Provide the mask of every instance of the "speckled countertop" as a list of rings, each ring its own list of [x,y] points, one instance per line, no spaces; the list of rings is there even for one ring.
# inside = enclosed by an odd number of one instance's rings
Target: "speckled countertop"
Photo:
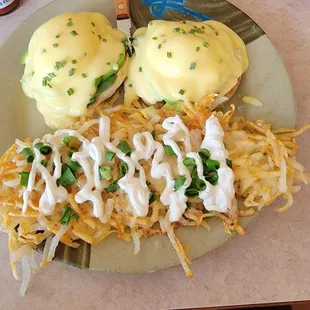
[[[18,298],[19,283],[14,281],[8,262],[7,235],[0,234],[0,309],[160,309],[260,303],[310,299],[310,211],[302,212],[310,206],[300,203],[310,197],[310,186],[294,197],[296,205],[284,214],[278,214],[270,207],[248,227],[246,236],[234,240],[208,255],[194,262],[191,268],[196,278],[187,280],[181,268],[175,268],[151,274],[139,275],[128,275],[106,274],[80,270],[57,262],[37,274],[31,283],[26,298]],[[289,72],[295,92],[298,111],[310,102],[310,0],[230,0],[236,5],[250,15],[265,31],[278,49]],[[15,12],[5,17],[0,17],[0,41],[4,40],[16,27],[30,15],[52,0],[24,0],[23,5]],[[299,140],[305,147],[309,147],[309,133]],[[310,115],[303,115],[298,120],[299,125],[310,121]],[[307,159],[307,151],[300,156],[301,162],[305,163]]]

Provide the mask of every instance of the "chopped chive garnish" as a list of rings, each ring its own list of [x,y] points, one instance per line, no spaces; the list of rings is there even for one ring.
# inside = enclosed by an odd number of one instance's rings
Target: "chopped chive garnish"
[[[85,58],[87,56],[87,52],[84,52],[83,56],[84,55]]]
[[[103,42],[107,42],[107,39],[105,38],[102,39]]]
[[[198,181],[196,178],[196,181],[194,185],[194,187],[198,189],[200,191],[204,191],[206,188],[206,184],[202,179],[198,179]]]
[[[155,141],[156,135],[156,131],[154,129],[151,133],[152,136]]]
[[[95,27],[95,23],[93,22],[91,22],[92,26]]]
[[[27,162],[28,163],[32,163],[34,160],[34,155],[33,151],[29,148],[24,148],[22,152],[23,155]]]
[[[57,76],[53,73],[48,73],[48,75],[51,79]]]
[[[219,32],[217,31],[215,33],[217,37],[219,34]]]
[[[114,158],[116,154],[116,153],[109,151],[107,151],[105,155],[105,157],[108,161],[112,161]]]
[[[47,51],[45,49],[41,49],[41,54],[43,54]]]
[[[185,92],[185,90],[181,89],[179,90],[179,94],[183,95]]]
[[[44,143],[43,142],[39,142],[35,144],[34,147],[35,148],[39,150],[40,152],[40,150],[44,145]]]
[[[187,158],[189,157],[185,158],[183,161],[183,164],[187,167],[194,166],[196,163],[194,159],[192,158]]]
[[[75,60],[74,58],[71,62],[72,64],[76,64],[77,62],[76,58]]]
[[[146,185],[149,186],[151,185],[151,181],[150,183],[147,179],[146,181]]]
[[[159,44],[158,47],[158,49],[161,49],[162,45],[163,44]]]
[[[111,63],[110,62],[106,62],[106,65],[111,65]]]
[[[206,149],[200,149],[202,150],[198,151],[198,154],[204,163],[206,161],[210,158],[210,152]]]
[[[105,190],[107,193],[112,193],[116,192],[119,188],[119,184],[118,186],[117,181],[112,182],[106,189],[105,187]]]
[[[190,65],[190,70],[194,70],[196,66],[196,62],[192,62]]]
[[[94,31],[90,31],[93,32],[91,33],[95,35],[95,32]]]
[[[128,84],[128,87],[133,87],[133,84]]]
[[[122,177],[124,177],[127,173],[129,168],[128,167],[127,163],[123,162],[122,162],[119,167],[120,175]]]
[[[198,45],[196,48],[196,52],[197,52],[201,49],[200,48]]]
[[[177,27],[172,30],[175,32],[179,32],[180,31],[180,27]]]
[[[56,48],[59,46],[56,42],[54,45],[53,43],[53,47]]]
[[[218,177],[219,179],[217,171],[211,171],[210,173],[210,171],[205,175],[205,179],[210,183],[213,185],[215,185],[218,181]]]
[[[77,161],[71,160],[67,162],[67,165],[73,172],[81,168],[81,166]]]
[[[48,145],[41,145],[41,143],[37,143],[34,147],[38,149],[39,150],[41,154],[46,155],[50,154],[52,151],[52,147]]]
[[[48,162],[46,161],[48,160],[42,159],[40,163],[41,163],[42,166],[47,167]]]
[[[28,183],[30,172],[23,171],[18,173],[21,177],[20,179],[20,183],[18,183],[22,186],[27,186],[28,184]]]
[[[76,31],[74,30],[69,33],[73,36],[74,36],[78,35]]]
[[[109,180],[111,177],[111,168],[108,166],[100,166],[99,169],[100,178],[105,180]]]
[[[57,33],[56,38],[59,38],[60,36],[60,34],[58,34]]]
[[[58,62],[58,60],[55,64],[54,68],[57,70],[58,70],[64,66],[65,62],[64,61]]]
[[[226,159],[226,163],[229,168],[232,168],[232,160]]]
[[[70,27],[73,26],[73,23],[71,19],[66,25],[68,26],[66,27]]]
[[[166,153],[170,156],[172,156],[176,155],[171,146],[169,145],[164,145],[164,149]]]
[[[71,88],[70,87],[67,91],[67,94],[70,96],[74,94],[74,90]]]
[[[167,52],[167,57],[170,58],[172,57],[172,53],[171,52]]]
[[[71,158],[74,153],[79,151],[75,148],[69,148],[71,149],[67,152],[67,156]]]
[[[119,149],[124,153],[125,153],[126,156],[129,156],[131,154],[132,150],[129,144],[125,141],[121,141],[118,146]]]
[[[142,67],[139,67],[139,72],[142,72]]]
[[[185,192],[185,196],[189,198],[194,198],[199,196],[199,191],[196,189],[191,188],[187,188]]]
[[[77,221],[79,219],[79,215],[77,214],[75,214],[71,216],[71,218],[73,221]]]
[[[157,40],[157,37],[152,37],[153,40]]]
[[[102,37],[99,33],[98,37],[101,41]]]
[[[211,47],[209,46],[211,45],[207,42],[203,42],[203,46],[207,48]]]
[[[68,166],[64,171],[61,176],[58,180],[58,185],[67,186],[73,184],[77,182],[77,179],[76,179],[74,174],[70,168]]]
[[[87,78],[87,74],[86,73],[82,73],[82,77],[85,78]]]
[[[72,21],[72,17],[71,16],[68,20],[68,21]]]
[[[63,140],[63,143],[67,146],[69,146],[70,142],[73,137],[74,136],[65,136]]]
[[[217,171],[215,170],[219,169],[220,165],[219,161],[215,160],[213,160],[209,158],[205,163],[208,169],[212,171]]]
[[[220,58],[218,62],[221,64],[223,63],[223,60],[221,59]]]
[[[50,84],[47,85],[49,86],[47,87],[52,88],[52,85]]]
[[[151,204],[158,199],[158,195],[157,195],[153,192],[151,192],[149,196],[149,204]]]
[[[74,75],[75,71],[74,67],[73,69],[72,67],[69,71],[69,76],[70,76]]]
[[[186,180],[186,177],[184,176],[180,176],[175,180],[174,187],[174,188],[176,191],[181,188],[184,184]]]
[[[48,82],[46,79],[43,79],[42,81],[42,85],[45,86],[47,86]]]
[[[72,209],[67,205],[65,205],[63,210],[63,214],[60,220],[60,223],[65,226],[68,226],[71,216],[72,212]]]

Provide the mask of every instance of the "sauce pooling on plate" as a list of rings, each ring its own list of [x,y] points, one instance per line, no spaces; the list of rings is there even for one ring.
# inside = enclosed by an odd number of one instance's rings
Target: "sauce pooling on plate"
[[[129,66],[128,79],[126,87],[126,103],[128,104],[139,97],[149,104],[154,104],[161,101],[176,102],[180,100],[199,101],[206,95],[218,93],[220,96],[224,96],[237,84],[240,77],[248,68],[248,59],[245,45],[241,38],[232,30],[223,24],[215,21],[197,22],[187,22],[185,23],[156,20],[149,23],[148,27],[138,29],[134,35],[133,45],[135,49],[135,53],[132,58]]]
[[[87,106],[98,90],[98,86],[101,81],[111,81],[113,76],[124,63],[125,57],[125,47],[123,42],[127,37],[117,29],[113,29],[106,17],[98,13],[79,12],[81,13],[65,13],[53,18],[39,27],[34,33],[22,60],[25,64],[25,71],[21,80],[24,92],[28,97],[36,99],[38,109],[45,119],[46,124],[52,128],[69,128],[78,116],[88,116]]]
[[[100,218],[104,222],[108,221],[111,215],[111,208],[105,205],[102,193],[109,192],[123,191],[127,196],[129,209],[137,217],[147,216],[149,210],[150,198],[152,194],[147,183],[146,172],[139,161],[148,161],[151,181],[158,179],[164,180],[164,186],[159,198],[162,203],[170,209],[169,220],[173,222],[178,221],[186,210],[188,197],[200,197],[206,210],[213,211],[226,212],[231,209],[235,193],[234,188],[234,175],[232,170],[227,164],[226,159],[228,154],[223,143],[224,134],[218,119],[213,115],[206,121],[205,136],[197,153],[193,151],[189,131],[179,116],[166,118],[162,125],[166,132],[162,137],[162,143],[154,139],[151,133],[145,132],[135,134],[131,143],[133,150],[126,141],[123,147],[115,146],[110,140],[110,118],[106,116],[101,117],[100,120],[92,120],[86,123],[78,130],[59,130],[52,134],[45,135],[42,140],[36,139],[32,145],[16,140],[20,153],[25,147],[33,150],[33,161],[26,188],[23,194],[23,212],[26,212],[31,193],[34,189],[36,175],[40,174],[46,185],[43,193],[39,201],[39,211],[45,214],[49,214],[53,212],[57,203],[62,203],[68,200],[68,194],[66,187],[70,174],[74,181],[70,168],[66,173],[62,166],[60,151],[67,137],[74,137],[81,142],[80,148],[73,153],[72,159],[84,173],[86,180],[74,197],[75,201],[80,204],[90,200],[93,205],[93,216]],[[106,174],[115,164],[114,156],[126,164],[125,174],[116,181],[111,181],[109,177],[103,179],[100,172],[103,168]],[[42,162],[43,157],[37,147],[38,143],[47,144],[52,148],[51,162],[43,167]],[[82,135],[88,128],[95,125],[99,125],[99,136],[89,140]],[[176,157],[175,161],[167,160],[166,152],[170,156]],[[66,184],[58,182],[62,179],[66,179]],[[205,170],[209,170],[207,176]]]

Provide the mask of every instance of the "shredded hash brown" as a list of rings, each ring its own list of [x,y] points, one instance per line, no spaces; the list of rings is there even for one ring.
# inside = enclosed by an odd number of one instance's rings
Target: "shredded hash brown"
[[[47,216],[39,212],[39,199],[45,187],[44,181],[37,176],[34,190],[30,197],[29,207],[26,213],[22,214],[22,196],[24,188],[17,183],[19,171],[30,171],[32,165],[25,162],[23,155],[17,153],[17,145],[13,144],[0,160],[0,229],[9,234],[9,247],[12,271],[15,278],[20,279],[15,265],[46,239],[41,268],[54,258],[55,248],[59,241],[70,247],[78,247],[77,239],[81,239],[91,244],[98,244],[111,234],[116,234],[121,239],[127,242],[133,241],[135,245],[135,253],[139,251],[139,238],[157,235],[167,235],[173,246],[188,277],[193,276],[188,266],[190,262],[186,255],[187,249],[176,236],[175,229],[180,226],[201,226],[208,230],[212,229],[208,223],[209,218],[215,217],[222,221],[225,231],[230,234],[234,231],[242,235],[244,231],[239,222],[239,217],[253,215],[256,211],[270,204],[281,195],[287,201],[279,211],[286,211],[293,203],[293,194],[299,191],[301,183],[308,184],[310,178],[301,164],[297,162],[295,156],[298,149],[295,137],[310,128],[309,124],[298,130],[288,129],[273,131],[271,125],[261,120],[247,121],[242,117],[233,117],[235,109],[233,105],[227,113],[214,112],[219,119],[225,133],[225,142],[234,171],[236,196],[244,199],[245,208],[232,210],[228,213],[210,212],[205,211],[199,198],[189,199],[190,205],[178,223],[170,223],[168,219],[169,210],[158,200],[151,204],[149,214],[145,217],[139,217],[135,220],[132,212],[128,209],[125,194],[119,193],[102,193],[104,200],[113,210],[111,219],[108,224],[103,224],[99,219],[92,216],[92,203],[77,204],[73,198],[85,180],[85,176],[82,172],[77,176],[78,182],[67,187],[69,199],[66,203],[58,204],[52,214]],[[108,115],[111,119],[111,139],[132,141],[133,134],[144,131],[155,131],[157,137],[166,132],[161,125],[164,119],[175,114],[175,111],[163,108],[145,107],[137,102],[133,108],[118,107],[106,110],[93,107],[99,115]],[[198,105],[185,104],[185,114],[180,116],[195,140],[202,140],[205,121],[212,113],[210,109],[212,99],[208,98]],[[65,204],[69,204],[78,217],[77,221],[70,221],[68,226],[64,231],[60,222]],[[89,139],[98,135],[98,125],[94,125],[82,134]],[[160,193],[163,185],[155,181],[150,184],[152,191]],[[119,172],[116,165],[112,173],[114,181],[119,178]],[[148,174],[149,162],[144,162],[143,166]],[[86,119],[81,119],[77,126],[82,126]]]

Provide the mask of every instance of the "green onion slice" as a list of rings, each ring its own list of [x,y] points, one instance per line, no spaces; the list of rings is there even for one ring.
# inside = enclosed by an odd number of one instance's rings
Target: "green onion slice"
[[[116,154],[116,153],[109,151],[107,151],[105,155],[105,157],[108,161],[112,161],[114,158]]]
[[[157,193],[151,192],[149,196],[149,204],[150,204],[157,200],[158,199],[158,195],[156,194]]]
[[[20,177],[21,175],[20,184],[22,186],[27,186],[28,184],[28,183],[30,172],[22,171],[23,172],[19,172]]]
[[[193,166],[196,165],[195,159],[186,157],[183,161],[183,164],[187,167]]]
[[[58,184],[63,186],[65,187],[69,185],[73,184],[77,182],[77,179],[76,179],[74,174],[70,168],[68,166],[64,171],[61,176],[58,180]]]
[[[111,177],[111,168],[108,166],[100,166],[99,169],[100,178],[105,180],[109,180]]]
[[[105,190],[107,193],[112,193],[116,192],[119,188],[119,184],[118,186],[117,181],[112,182],[106,189],[105,187]]]
[[[42,161],[40,162],[42,166],[47,167],[48,162],[46,161],[48,160],[42,159],[44,160],[40,160]]]
[[[118,146],[118,150],[119,149],[124,153],[125,153],[126,156],[129,156],[131,154],[132,150],[129,144],[125,141],[121,141]]]
[[[74,94],[74,90],[71,88],[70,87],[67,91],[67,94],[70,96]]]
[[[172,156],[176,155],[171,146],[169,145],[164,145],[165,152],[170,156]]]
[[[228,167],[232,169],[232,160],[228,159],[226,159],[226,163]]]
[[[200,149],[202,150],[198,151],[198,154],[203,162],[204,162],[210,158],[210,152],[206,149]]]
[[[65,205],[63,210],[63,214],[60,220],[60,223],[65,226],[68,226],[71,216],[72,212],[72,209],[67,205]]]
[[[180,176],[175,180],[174,187],[174,188],[176,191],[180,189],[184,184],[186,180],[186,177],[184,176]]]
[[[196,189],[191,188],[187,188],[185,191],[185,196],[189,198],[195,198],[199,196],[199,191]]]
[[[215,170],[219,169],[220,165],[219,161],[215,160],[213,160],[209,158],[205,163],[208,169],[212,171],[217,171]]]
[[[79,169],[81,168],[81,166],[77,161],[71,160],[67,162],[67,166],[74,172]]]
[[[127,164],[128,163],[122,162],[119,167],[120,175],[122,177],[124,177],[127,173],[129,169]]]
[[[23,155],[27,162],[28,163],[32,163],[34,160],[34,155],[33,151],[29,148],[24,148],[22,152]]]

